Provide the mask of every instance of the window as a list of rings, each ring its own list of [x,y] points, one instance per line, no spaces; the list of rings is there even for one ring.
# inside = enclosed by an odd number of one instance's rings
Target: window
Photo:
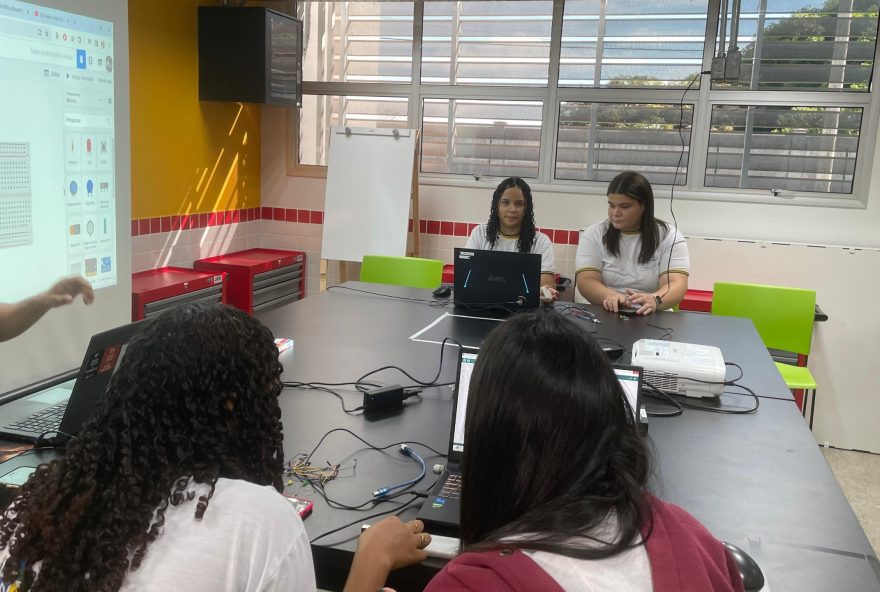
[[[690,132],[693,110],[691,105],[608,103],[562,102],[560,106],[555,178],[609,182],[620,170],[637,169],[657,184],[684,185],[687,174]]]
[[[538,174],[542,105],[540,101],[425,99],[422,126],[422,171],[503,177],[514,176],[534,179]]]
[[[430,179],[519,176],[561,188],[593,184],[596,192],[621,170],[638,169],[660,188],[675,186],[677,195],[738,199],[743,195],[765,200],[783,194],[834,204],[865,198],[877,126],[876,92],[871,89],[878,24],[878,0],[730,0],[726,14],[720,14],[721,0],[646,0],[450,1],[425,0],[412,2],[297,2],[297,11],[305,27],[304,100],[295,137],[299,165],[325,165],[331,125],[421,128],[422,135],[421,174]],[[723,77],[705,75],[720,64]]]

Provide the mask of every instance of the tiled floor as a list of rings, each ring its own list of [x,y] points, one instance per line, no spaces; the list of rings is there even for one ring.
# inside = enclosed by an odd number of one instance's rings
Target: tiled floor
[[[824,455],[868,537],[876,553],[880,556],[880,455],[832,448],[822,448]]]

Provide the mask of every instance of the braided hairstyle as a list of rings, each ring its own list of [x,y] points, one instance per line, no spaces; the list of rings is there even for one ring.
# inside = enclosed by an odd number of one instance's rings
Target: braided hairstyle
[[[511,177],[504,180],[499,184],[494,192],[490,208],[490,214],[486,231],[486,237],[490,244],[495,247],[500,229],[500,221],[498,210],[500,200],[504,192],[511,187],[516,187],[521,190],[526,202],[525,210],[517,244],[518,252],[529,253],[534,243],[536,231],[532,193],[529,186],[523,179],[516,177]]]
[[[3,582],[22,581],[24,591],[117,591],[129,570],[139,568],[150,543],[160,535],[168,506],[193,502],[196,492],[189,490],[190,481],[211,485],[208,492],[192,504],[195,517],[199,521],[207,510],[218,478],[240,479],[282,490],[283,459],[281,413],[277,398],[281,390],[281,367],[272,334],[264,325],[241,311],[224,305],[188,305],[168,311],[151,322],[131,341],[92,418],[85,424],[79,437],[70,442],[63,459],[39,466],[0,519],[0,549],[9,548],[9,558],[2,567]],[[36,578],[33,566],[41,562]]]

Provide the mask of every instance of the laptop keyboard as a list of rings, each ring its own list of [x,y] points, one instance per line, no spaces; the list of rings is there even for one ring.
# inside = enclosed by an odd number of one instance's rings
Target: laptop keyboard
[[[59,429],[68,403],[65,401],[44,409],[6,427],[12,429],[33,434],[37,436],[46,432],[54,431]]]
[[[460,498],[461,490],[461,473],[450,473],[447,477],[438,497],[444,497],[448,499],[456,499]]]

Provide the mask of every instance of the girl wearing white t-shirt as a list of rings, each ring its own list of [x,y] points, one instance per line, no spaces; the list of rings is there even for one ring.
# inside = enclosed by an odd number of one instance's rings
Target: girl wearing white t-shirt
[[[541,254],[541,286],[549,289],[554,299],[556,295],[555,284],[556,272],[552,242],[547,235],[537,230],[535,226],[532,194],[529,185],[518,176],[504,179],[497,187],[493,195],[488,222],[474,228],[464,248],[473,249]]]
[[[150,321],[129,343],[92,418],[68,444],[64,458],[38,468],[17,493],[9,508],[0,515],[0,590],[136,592],[150,590],[184,590],[194,592],[314,592],[316,584],[310,544],[304,525],[293,506],[282,496],[284,456],[279,397],[282,371],[272,333],[252,316],[225,305],[185,305],[168,311]],[[402,522],[395,517],[373,524],[370,537],[360,542],[346,590],[375,592],[390,569],[424,560],[430,538],[420,521]]]
[[[576,255],[576,283],[581,295],[592,303],[601,303],[606,310],[616,312],[625,308],[635,309],[638,315],[648,315],[659,309],[673,308],[683,299],[688,287],[689,259],[686,242],[682,234],[665,222],[654,217],[654,200],[651,185],[643,175],[632,171],[619,173],[610,183],[608,189],[608,220],[591,225],[581,235]]]

